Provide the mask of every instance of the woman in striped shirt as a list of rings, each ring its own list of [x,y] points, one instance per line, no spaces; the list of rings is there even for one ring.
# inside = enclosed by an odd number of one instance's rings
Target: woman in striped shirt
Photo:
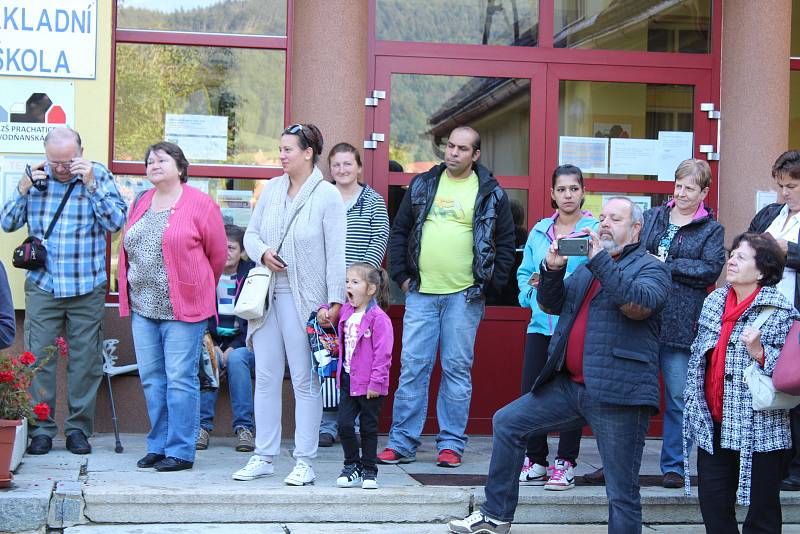
[[[347,266],[357,262],[367,262],[380,269],[385,254],[389,232],[389,221],[385,202],[379,193],[361,181],[362,164],[359,152],[355,147],[347,143],[339,143],[330,150],[328,157],[332,179],[344,201],[347,217],[346,249],[345,253]],[[322,418],[319,439],[319,447],[331,447],[337,434],[336,411],[324,411]]]

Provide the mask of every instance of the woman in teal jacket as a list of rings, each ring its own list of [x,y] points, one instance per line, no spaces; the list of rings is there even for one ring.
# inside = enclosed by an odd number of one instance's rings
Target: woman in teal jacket
[[[517,272],[520,306],[532,308],[532,315],[527,331],[522,380],[522,395],[528,393],[546,363],[549,342],[558,320],[558,316],[549,315],[540,310],[536,301],[536,289],[538,285],[540,266],[553,240],[558,236],[572,236],[581,235],[584,228],[597,229],[598,221],[589,213],[581,210],[585,195],[583,174],[575,165],[563,165],[556,168],[552,176],[551,203],[556,212],[551,216],[540,220],[531,230],[526,243],[522,262]],[[528,439],[526,458],[519,477],[520,484],[542,486],[550,490],[565,490],[574,487],[574,476],[573,471],[579,451],[581,431],[561,432],[556,460],[552,468],[547,465],[548,445],[546,436],[533,436]],[[568,276],[588,258],[584,256],[574,256],[569,258],[566,269]]]

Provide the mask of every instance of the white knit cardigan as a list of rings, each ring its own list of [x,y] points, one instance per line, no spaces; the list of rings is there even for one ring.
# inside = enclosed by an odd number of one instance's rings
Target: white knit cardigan
[[[315,166],[312,173],[295,196],[286,214],[285,202],[290,182],[286,174],[268,181],[262,191],[247,228],[244,239],[245,250],[252,261],[262,266],[263,254],[268,250],[276,250],[287,224],[295,211],[300,208],[287,233],[279,254],[287,263],[287,273],[296,310],[301,324],[305,324],[310,314],[324,304],[345,301],[345,276],[346,214],[341,196],[335,186],[324,180],[321,171]],[[252,350],[252,336],[264,323],[266,315],[260,319],[250,320],[248,324],[247,345]],[[271,301],[274,284],[273,276],[267,301]]]

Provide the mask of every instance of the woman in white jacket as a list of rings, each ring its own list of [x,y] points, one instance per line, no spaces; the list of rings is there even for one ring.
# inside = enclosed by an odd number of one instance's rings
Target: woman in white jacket
[[[317,453],[319,428],[322,406],[318,380],[312,375],[309,348],[305,325],[310,314],[328,303],[330,320],[335,323],[339,308],[345,297],[345,250],[346,218],[342,199],[335,186],[326,181],[315,164],[322,150],[322,135],[315,125],[294,124],[283,131],[280,146],[280,160],[285,173],[267,183],[258,201],[244,237],[245,248],[249,257],[273,272],[268,295],[268,308],[263,318],[249,321],[247,342],[255,354],[256,380],[254,403],[256,429],[255,452],[246,465],[232,476],[237,480],[250,480],[274,473],[273,458],[279,454],[281,433],[281,394],[285,363],[288,359],[295,399],[295,467],[285,479],[286,484],[298,486],[313,483],[315,476],[312,463]]]

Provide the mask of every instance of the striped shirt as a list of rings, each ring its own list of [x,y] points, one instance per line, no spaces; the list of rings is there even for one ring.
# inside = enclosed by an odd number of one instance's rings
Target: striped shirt
[[[381,195],[369,186],[365,185],[353,204],[347,209],[347,229],[345,259],[348,266],[356,262],[366,262],[380,269],[385,254],[389,233],[389,222],[386,206]]]
[[[27,223],[29,235],[42,239],[71,181],[77,182],[45,246],[47,250],[47,269],[26,272],[27,278],[41,289],[52,294],[57,298],[78,296],[90,293],[97,286],[107,281],[106,264],[106,232],[118,232],[125,223],[127,207],[120,194],[111,172],[100,163],[93,162],[93,173],[97,187],[91,194],[77,176],[67,183],[62,183],[50,177],[47,182],[48,188],[42,192],[32,187],[26,195],[21,195],[16,187],[0,213],[0,222],[4,231],[9,232],[17,230]]]

